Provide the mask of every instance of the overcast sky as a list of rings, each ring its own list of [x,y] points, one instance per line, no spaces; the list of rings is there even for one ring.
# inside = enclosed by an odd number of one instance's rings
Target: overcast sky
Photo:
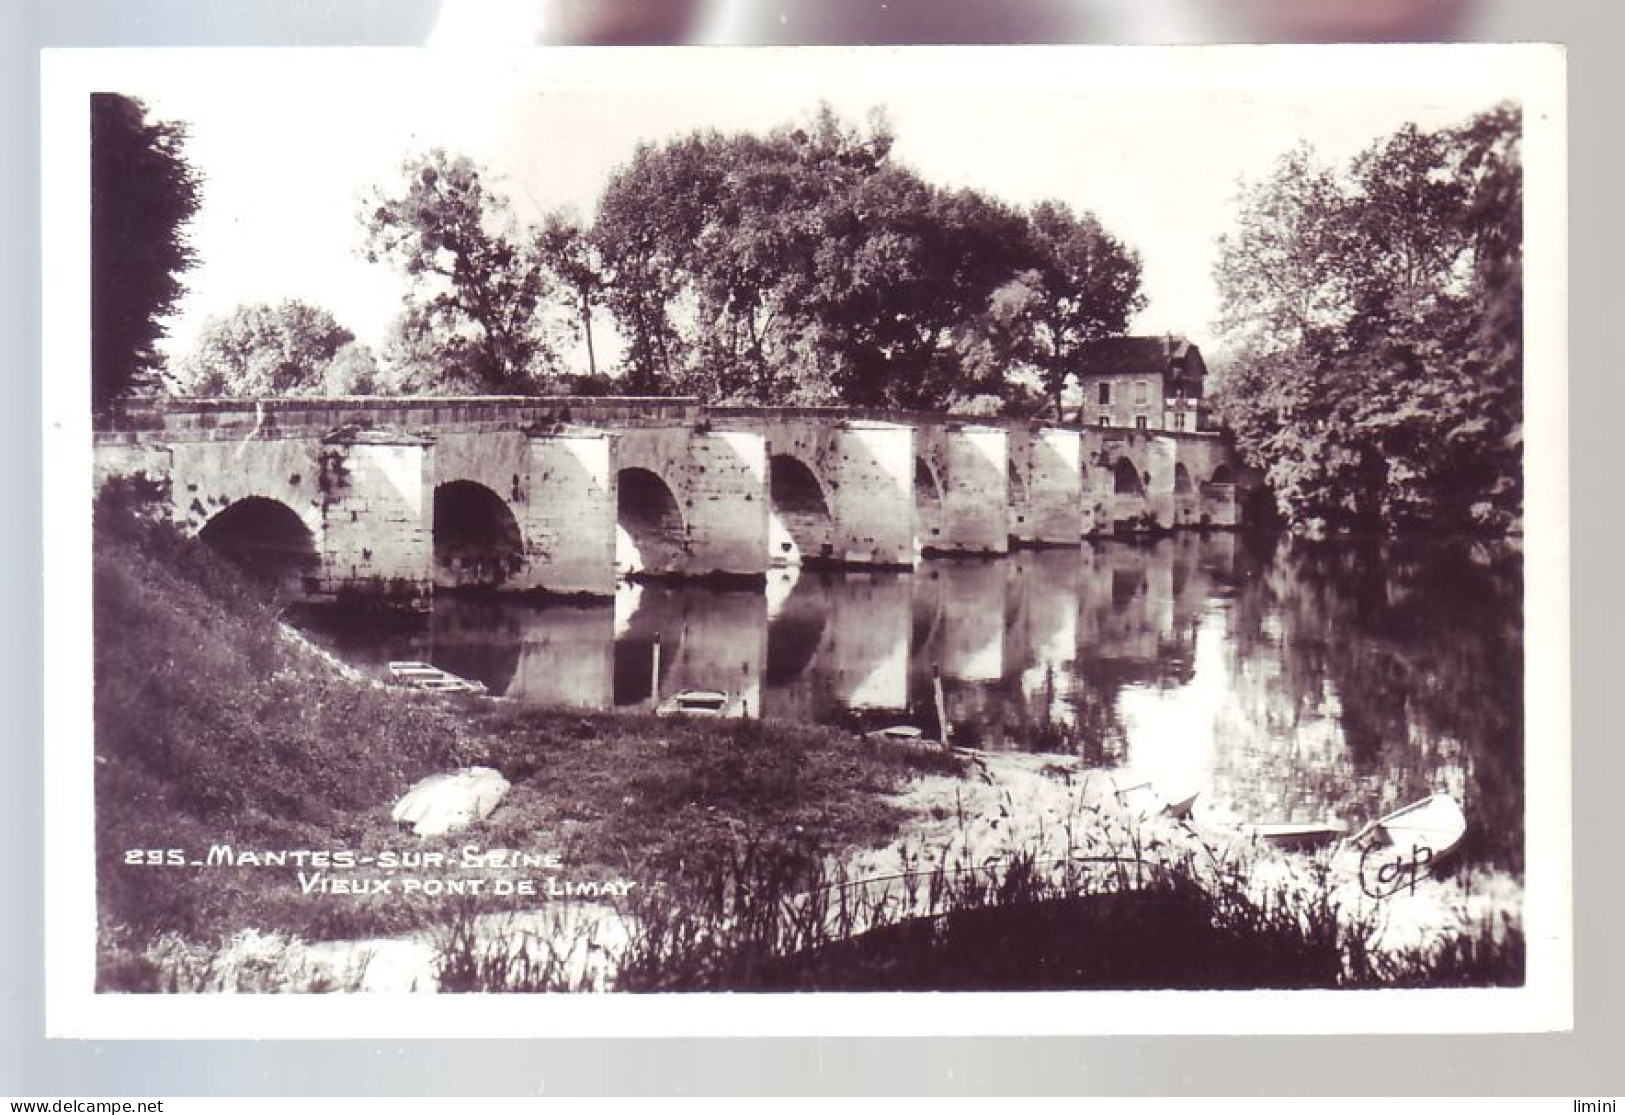
[[[1238,181],[1264,175],[1278,156],[1302,139],[1340,160],[1410,119],[1428,127],[1455,122],[1519,92],[1517,75],[1484,51],[1395,48],[1315,54],[1282,50],[1132,52],[1045,48],[1014,50],[686,51],[567,51],[490,54],[333,51],[130,53],[99,61],[93,86],[141,96],[157,116],[188,124],[188,158],[204,175],[203,205],[191,231],[201,262],[185,279],[190,291],[172,329],[171,354],[189,351],[204,320],[246,302],[299,298],[328,309],[363,341],[378,346],[401,305],[405,287],[392,269],[361,258],[358,210],[369,187],[397,184],[404,157],[436,145],[467,154],[484,166],[522,218],[567,205],[589,218],[605,182],[643,140],[662,140],[700,127],[758,131],[808,116],[823,99],[854,123],[883,106],[897,131],[896,157],[938,184],[974,186],[1018,206],[1053,197],[1097,214],[1107,228],[1142,254],[1147,305],[1134,331],[1180,333],[1209,345],[1218,300],[1211,278],[1216,239],[1230,224]]]

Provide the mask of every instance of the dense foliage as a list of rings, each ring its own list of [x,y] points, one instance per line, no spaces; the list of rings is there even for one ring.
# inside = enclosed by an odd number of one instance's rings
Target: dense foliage
[[[1121,331],[1141,304],[1139,258],[1085,213],[1048,201],[1025,213],[974,190],[938,188],[892,158],[893,135],[883,119],[852,127],[825,107],[804,125],[779,127],[764,135],[705,131],[642,147],[609,180],[591,223],[551,213],[535,228],[522,227],[469,161],[437,151],[406,163],[404,190],[380,192],[364,215],[368,257],[398,265],[413,282],[413,300],[383,353],[395,387],[408,390],[530,391],[558,387],[559,352],[585,342],[588,386],[634,394],[687,394],[714,401],[942,407],[982,396],[1021,398],[1035,386],[1057,403],[1079,344]],[[602,379],[593,324],[603,315],[613,322],[621,351],[614,379]]]
[[[1141,289],[1141,267],[1138,255],[1114,238],[1091,213],[1076,214],[1064,202],[1044,201],[1033,208],[1028,217],[1033,244],[1033,267],[1020,273],[996,293],[989,315],[995,326],[986,332],[993,337],[1008,337],[1008,345],[994,347],[994,355],[1036,368],[1044,392],[1057,417],[1061,416],[1063,391],[1079,367],[1083,348],[1092,342],[1124,333],[1131,319],[1146,304]]]
[[[1271,176],[1245,187],[1235,229],[1221,240],[1217,270],[1231,359],[1224,373],[1219,405],[1243,455],[1264,472],[1281,512],[1292,523],[1314,531],[1394,529],[1425,524],[1436,529],[1509,529],[1522,516],[1521,113],[1504,105],[1459,127],[1430,132],[1409,125],[1373,144],[1342,169],[1326,166],[1305,146],[1284,156]]]
[[[325,310],[293,299],[279,303],[242,305],[228,315],[213,318],[206,324],[194,351],[181,363],[175,377],[175,387],[185,394],[243,397],[308,393],[370,393],[377,375],[375,357]]]
[[[806,126],[778,128],[765,136],[699,133],[659,146],[645,145],[607,187],[594,231],[606,264],[606,302],[629,343],[628,376],[647,389],[669,388],[714,399],[938,407],[981,394],[1008,394],[1011,373],[1042,371],[1046,381],[1065,378],[1060,367],[1080,341],[1122,329],[1138,305],[1139,261],[1087,215],[1078,217],[1060,203],[1044,203],[1026,214],[977,191],[936,187],[892,158],[893,135],[882,118],[861,129],[847,125],[826,108]]]
[[[493,394],[535,394],[555,368],[557,358],[538,311],[549,292],[549,275],[513,219],[507,200],[487,188],[478,169],[469,159],[436,149],[403,164],[403,189],[376,193],[363,215],[367,259],[393,263],[407,275],[412,286],[409,304],[397,327],[390,354],[401,367],[400,378],[420,389],[446,388]]]
[[[148,120],[146,107],[138,100],[112,93],[95,93],[90,96],[90,157],[92,406],[98,414],[134,389],[156,384],[163,362],[156,345],[166,334],[163,319],[174,310],[184,290],[179,276],[194,263],[194,255],[183,230],[200,205],[201,180],[184,158],[185,129],[176,123]]]

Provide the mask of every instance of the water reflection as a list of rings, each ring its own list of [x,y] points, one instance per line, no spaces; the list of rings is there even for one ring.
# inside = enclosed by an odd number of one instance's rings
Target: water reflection
[[[1150,542],[1018,553],[998,560],[931,560],[912,573],[772,571],[764,591],[721,591],[664,584],[623,585],[613,603],[539,606],[496,599],[441,598],[427,627],[402,631],[343,629],[326,620],[318,632],[352,661],[380,668],[391,658],[424,658],[524,702],[594,707],[647,705],[655,695],[689,687],[722,688],[742,698],[750,715],[856,725],[910,720],[935,733],[933,681],[940,678],[956,740],[988,747],[1074,750],[1098,765],[1126,765],[1161,782],[1201,788],[1203,809],[1214,820],[1362,822],[1436,789],[1454,793],[1468,805],[1478,859],[1521,870],[1523,773],[1521,555],[1508,543],[1311,545],[1257,536],[1183,534]]]

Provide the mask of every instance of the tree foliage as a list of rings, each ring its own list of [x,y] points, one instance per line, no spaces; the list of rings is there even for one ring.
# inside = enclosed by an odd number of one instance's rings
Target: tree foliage
[[[143,102],[115,93],[93,93],[90,98],[90,161],[92,405],[97,414],[134,389],[156,385],[164,363],[156,343],[167,334],[163,319],[175,309],[184,291],[180,275],[196,261],[184,229],[201,204],[201,179],[185,159],[185,127],[176,123],[150,120]]]
[[[367,395],[392,393],[379,365],[376,355],[370,347],[359,341],[350,341],[340,347],[326,366],[323,375],[322,393],[329,395]]]
[[[1036,266],[1017,275],[996,300],[995,311],[1004,310],[999,330],[1008,338],[1003,359],[1023,361],[1035,368],[1056,417],[1061,417],[1063,391],[1078,368],[1082,349],[1092,342],[1124,333],[1132,317],[1144,307],[1139,255],[1110,234],[1092,213],[1075,214],[1067,203],[1051,200],[1036,204],[1027,217]]]
[[[1521,514],[1521,116],[1504,105],[1457,128],[1428,132],[1409,125],[1375,143],[1342,169],[1325,166],[1305,147],[1285,155],[1271,176],[1244,189],[1235,230],[1221,239],[1217,274],[1231,355],[1218,402],[1244,456],[1262,469],[1287,519],[1313,529],[1506,528]]]
[[[593,327],[594,314],[601,301],[605,284],[605,265],[601,254],[589,231],[573,216],[560,210],[546,215],[536,240],[536,252],[540,263],[554,276],[573,304],[569,318],[571,334],[584,341],[588,360],[588,376],[595,379],[598,374]]]
[[[981,393],[1004,393],[1009,371],[1040,354],[1059,367],[1082,331],[1121,329],[1138,304],[1138,262],[1090,219],[1080,220],[1058,203],[1041,208],[1045,235],[1036,235],[1031,217],[975,190],[937,187],[891,157],[895,137],[883,116],[853,127],[825,107],[804,125],[779,127],[765,136],[703,132],[639,149],[606,190],[592,234],[601,254],[604,300],[628,342],[628,376],[639,389],[679,391],[722,400],[942,407]],[[1012,312],[1010,283],[1028,277],[1027,313]]]
[[[403,189],[376,192],[363,215],[366,257],[371,261],[385,260],[400,268],[411,284],[411,303],[401,323],[407,347],[434,367],[438,385],[486,393],[534,394],[554,371],[557,357],[537,313],[548,294],[548,275],[523,233],[517,228],[506,200],[487,189],[478,166],[468,159],[439,149],[408,159],[402,169]]]
[[[238,307],[228,315],[212,318],[205,326],[195,349],[181,363],[175,378],[177,390],[188,395],[248,397],[322,392],[339,385],[354,389],[356,376],[366,378],[360,365],[370,358],[364,346],[355,346],[353,333],[339,324],[328,311],[293,299],[276,304],[257,303]],[[332,366],[342,351],[345,355],[344,366],[336,372]]]
[[[1052,201],[1027,214],[973,189],[938,187],[892,158],[892,129],[879,113],[857,127],[824,106],[809,119],[761,134],[702,131],[639,147],[609,181],[589,226],[564,213],[550,213],[534,228],[520,229],[469,161],[437,151],[406,165],[405,190],[375,196],[364,216],[369,259],[390,259],[414,281],[413,296],[382,354],[389,384],[408,390],[525,390],[558,383],[554,339],[586,342],[587,384],[601,381],[595,326],[607,315],[620,342],[617,387],[628,394],[690,394],[711,402],[826,403],[941,409],[984,395],[1031,402],[1018,374],[1042,368],[1048,382],[1063,383],[1078,344],[1121,330],[1140,305],[1138,258],[1087,215]]]

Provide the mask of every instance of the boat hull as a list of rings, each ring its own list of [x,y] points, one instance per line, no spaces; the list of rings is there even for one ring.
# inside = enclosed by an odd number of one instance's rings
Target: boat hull
[[[1344,838],[1349,830],[1341,824],[1313,823],[1266,823],[1241,827],[1245,837],[1288,850],[1307,850],[1326,846]]]

